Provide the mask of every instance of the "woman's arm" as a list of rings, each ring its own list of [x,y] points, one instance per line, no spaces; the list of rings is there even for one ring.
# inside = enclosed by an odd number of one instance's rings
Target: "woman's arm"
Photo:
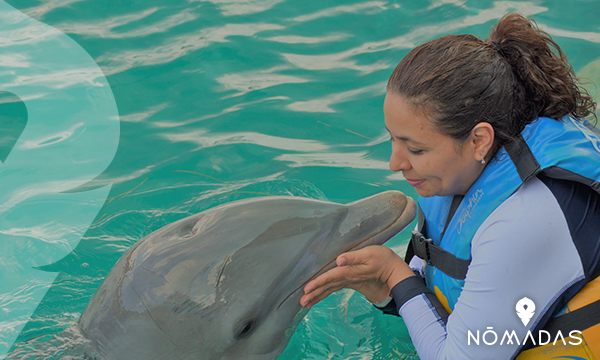
[[[404,319],[414,344],[421,359],[514,359],[518,353],[528,330],[534,330],[540,321],[555,311],[564,293],[572,287],[580,287],[584,278],[584,272],[579,254],[572,240],[568,226],[560,206],[548,187],[536,178],[529,181],[492,213],[476,233],[472,243],[472,259],[462,292],[445,326],[425,295],[416,296],[399,305],[399,313]],[[537,305],[534,314],[526,327],[516,313],[516,303],[525,296]],[[488,329],[499,335],[495,345],[486,345],[481,338]],[[508,338],[502,340],[506,330],[510,334],[514,330],[520,345],[513,339],[512,344],[508,344]],[[477,346],[472,337],[469,346],[468,331],[475,335],[479,330],[480,342]],[[490,332],[486,340],[493,343],[494,337]]]
[[[472,259],[462,292],[452,312],[448,317],[437,297],[425,286],[400,257],[385,247],[373,246],[341,255],[338,259],[338,266],[307,284],[302,304],[309,307],[336,290],[346,287],[355,288],[373,302],[381,301],[390,288],[399,311],[405,322],[414,345],[422,360],[461,359],[513,359],[519,353],[528,330],[534,330],[566,302],[562,294],[577,292],[585,281],[581,258],[571,236],[563,211],[550,189],[535,177],[525,184],[490,215],[477,231],[471,245]],[[523,296],[533,300],[536,306],[535,313],[526,326],[516,314],[516,304]],[[499,336],[493,345],[486,345],[482,338],[489,329]],[[475,336],[479,333],[479,346],[472,337],[469,345],[468,331]],[[510,335],[513,331],[519,340],[503,338],[507,330]],[[493,342],[494,336],[488,332],[487,342]],[[340,262],[340,258],[351,259],[350,263]]]

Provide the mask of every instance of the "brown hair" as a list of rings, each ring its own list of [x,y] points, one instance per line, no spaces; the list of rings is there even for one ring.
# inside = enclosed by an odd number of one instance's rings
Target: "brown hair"
[[[582,118],[594,113],[596,105],[588,93],[577,85],[577,78],[560,47],[545,33],[538,29],[535,23],[518,14],[511,13],[504,16],[492,31],[488,40],[484,41],[470,35],[457,35],[445,36],[428,42],[413,49],[398,65],[389,79],[387,90],[401,96],[417,110],[429,116],[441,132],[460,141],[465,139],[477,123],[488,122],[494,128],[497,148],[509,142],[536,118],[544,116],[557,119],[566,115]]]

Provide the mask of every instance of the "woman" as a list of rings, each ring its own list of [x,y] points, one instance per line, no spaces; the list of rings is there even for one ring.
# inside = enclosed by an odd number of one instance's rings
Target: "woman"
[[[577,86],[574,73],[557,44],[530,21],[517,14],[508,14],[500,20],[487,42],[470,35],[445,36],[415,48],[400,62],[389,80],[384,105],[385,123],[392,140],[391,171],[400,171],[420,196],[419,233],[413,234],[412,246],[415,253],[428,261],[407,254],[408,265],[388,247],[373,246],[340,255],[336,267],[306,285],[301,304],[309,308],[333,292],[343,288],[355,288],[378,307],[402,316],[421,359],[512,359],[539,358],[544,350],[550,356],[584,354],[600,351],[590,338],[577,340],[581,333],[562,333],[563,340],[554,338],[563,327],[548,327],[573,296],[600,297],[600,292],[583,288],[600,274],[600,172],[600,140],[578,120],[594,113],[595,104],[587,93]],[[585,334],[594,329],[590,324],[576,323]],[[544,328],[552,339],[545,347],[535,347],[548,341]]]

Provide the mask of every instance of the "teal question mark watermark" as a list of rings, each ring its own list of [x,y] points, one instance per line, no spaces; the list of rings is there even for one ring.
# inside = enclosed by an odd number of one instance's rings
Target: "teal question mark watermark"
[[[33,19],[0,0],[0,260],[0,360],[4,357],[56,278],[58,274],[35,269],[53,263],[69,254],[77,245],[102,207],[109,193],[111,184],[83,192],[76,189],[102,173],[114,159],[119,141],[119,118],[116,104],[111,88],[97,64],[84,49],[69,37],[56,29]]]

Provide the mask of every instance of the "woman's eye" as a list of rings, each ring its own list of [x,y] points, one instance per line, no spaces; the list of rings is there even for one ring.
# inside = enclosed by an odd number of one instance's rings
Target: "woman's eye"
[[[388,140],[388,141],[393,142],[394,140],[392,136],[391,135],[389,139]]]
[[[411,154],[418,155],[422,154],[423,152],[423,150],[416,150],[408,149],[408,150]]]

